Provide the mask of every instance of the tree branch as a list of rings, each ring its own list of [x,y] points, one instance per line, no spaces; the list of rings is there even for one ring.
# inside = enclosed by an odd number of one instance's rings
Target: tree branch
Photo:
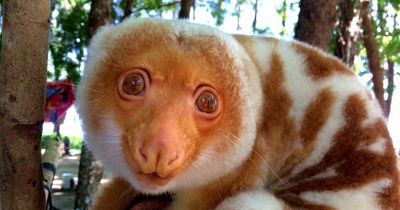
[[[124,14],[122,18],[122,20],[126,19],[126,18],[130,17],[130,16],[132,13],[132,7],[136,2],[136,0],[127,0],[126,3],[125,7],[124,8]]]
[[[138,8],[134,11],[131,13],[135,14],[143,10],[155,9],[159,9],[165,7],[172,6],[177,4],[181,2],[179,1],[172,1],[174,2],[164,3],[166,4],[161,4],[156,7],[143,6],[143,7]]]
[[[370,13],[370,0],[362,0],[362,5],[361,12],[363,31],[364,39],[364,43],[367,51],[368,63],[371,72],[373,76],[372,75],[373,86],[373,90],[378,101],[385,114],[386,112],[386,107],[384,97],[384,89],[383,87],[384,73],[380,65],[379,52],[375,42],[372,29],[372,25]]]

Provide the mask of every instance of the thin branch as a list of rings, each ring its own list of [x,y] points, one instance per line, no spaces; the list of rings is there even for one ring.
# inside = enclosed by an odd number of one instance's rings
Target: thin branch
[[[387,78],[388,82],[387,92],[388,96],[386,100],[386,117],[390,117],[389,116],[391,109],[392,99],[395,86],[394,83],[394,62],[390,60],[389,59],[387,63],[388,65],[388,70],[386,73]]]
[[[136,9],[136,10],[131,13],[134,14],[135,14],[143,10],[158,9],[162,9],[160,8],[166,7],[173,6],[181,2],[179,1],[172,1],[174,2],[164,3],[166,4],[161,4],[156,7],[144,6]]]
[[[256,27],[257,23],[258,7],[258,0],[255,0],[255,3],[253,5],[254,14],[254,18],[252,24],[253,31],[255,30],[257,26]]]
[[[122,20],[126,19],[126,18],[130,17],[130,16],[132,13],[132,6],[137,2],[134,0],[127,0],[124,8],[124,14],[122,18]]]
[[[373,34],[372,26],[372,22],[370,14],[370,0],[362,0],[362,8],[361,13],[363,30],[364,40],[364,44],[366,48],[367,52],[368,62],[369,67],[372,74],[373,90],[378,101],[384,113],[386,113],[386,109],[384,95],[384,90],[383,86],[384,74],[380,64],[379,52],[376,45]]]

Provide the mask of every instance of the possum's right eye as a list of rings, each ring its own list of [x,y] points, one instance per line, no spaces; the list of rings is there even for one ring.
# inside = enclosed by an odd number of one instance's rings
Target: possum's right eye
[[[195,109],[204,116],[211,119],[216,117],[219,113],[221,110],[221,102],[216,90],[208,86],[202,86],[196,91],[195,96]]]
[[[120,76],[119,80],[119,84],[118,91],[121,96],[126,99],[134,99],[139,97],[143,97],[147,88],[149,84],[149,80],[146,72],[140,69],[136,69],[129,71]]]

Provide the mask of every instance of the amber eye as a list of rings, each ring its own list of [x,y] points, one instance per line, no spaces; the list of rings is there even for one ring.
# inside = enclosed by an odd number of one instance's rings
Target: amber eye
[[[141,69],[134,69],[132,70],[127,72],[119,77],[118,87],[118,91],[121,97],[122,97],[129,100],[134,100],[144,96],[145,92],[148,87],[150,81],[147,72]]]
[[[144,79],[142,75],[138,73],[134,73],[127,75],[124,79],[122,85],[122,90],[123,90],[125,94],[136,96],[143,96],[145,88],[145,83]]]
[[[196,109],[202,112],[210,114],[216,112],[218,108],[218,100],[217,98],[212,92],[208,91],[203,91],[198,97],[196,100],[196,104],[195,105]]]

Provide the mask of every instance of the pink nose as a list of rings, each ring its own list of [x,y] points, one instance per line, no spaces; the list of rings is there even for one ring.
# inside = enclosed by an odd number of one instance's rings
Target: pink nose
[[[168,142],[167,140],[155,140],[151,141],[145,142],[143,146],[139,148],[137,152],[139,157],[138,160],[139,166],[143,173],[148,174],[155,174],[161,177],[166,177],[170,175],[179,167],[181,162],[182,156],[179,151],[178,146]]]

